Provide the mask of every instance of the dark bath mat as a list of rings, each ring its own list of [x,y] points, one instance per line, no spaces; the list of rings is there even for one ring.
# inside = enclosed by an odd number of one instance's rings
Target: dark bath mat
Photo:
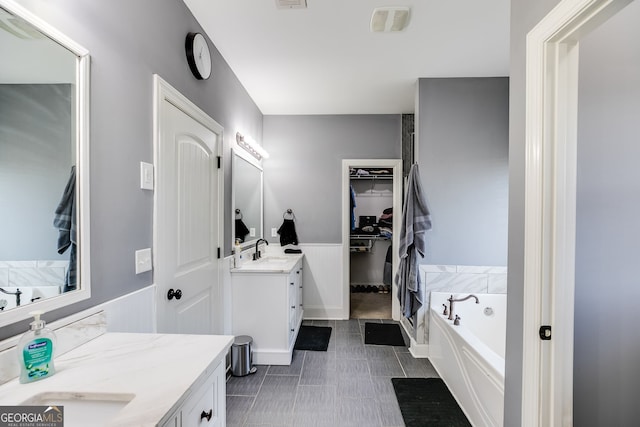
[[[369,323],[365,323],[365,344],[396,346],[404,346],[406,345],[403,338],[399,324]]]
[[[303,324],[300,328],[295,344],[294,349],[300,350],[323,351],[327,351],[332,329],[331,327],[304,326]]]
[[[406,427],[470,427],[471,425],[444,383],[440,378],[393,378],[391,379]]]

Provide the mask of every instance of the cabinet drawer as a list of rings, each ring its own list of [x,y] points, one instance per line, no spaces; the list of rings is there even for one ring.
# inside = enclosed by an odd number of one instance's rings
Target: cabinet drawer
[[[184,405],[181,414],[181,427],[214,427],[223,426],[226,418],[226,414],[224,414],[225,406],[220,404],[221,400],[227,398],[223,395],[220,395],[221,383],[225,379],[219,375],[222,370],[222,363],[207,380],[192,396]]]

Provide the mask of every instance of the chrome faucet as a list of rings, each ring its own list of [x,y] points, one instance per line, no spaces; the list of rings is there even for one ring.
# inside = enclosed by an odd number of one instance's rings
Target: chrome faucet
[[[0,292],[1,292],[8,295],[14,295],[16,298],[16,306],[20,306],[21,304],[21,298],[20,296],[23,292],[18,289],[20,288],[17,288],[16,292],[10,292],[0,288]]]
[[[467,297],[459,299],[454,299],[452,294],[447,300],[449,303],[449,311],[448,320],[454,320],[454,302],[459,302],[467,300],[473,297],[478,305],[479,303],[478,297],[472,294],[471,294],[467,296]]]
[[[260,259],[261,257],[261,253],[258,248],[260,243],[260,242],[264,242],[267,246],[269,244],[267,240],[260,238],[262,239],[258,239],[255,245],[255,253],[254,253],[252,258],[254,261]]]

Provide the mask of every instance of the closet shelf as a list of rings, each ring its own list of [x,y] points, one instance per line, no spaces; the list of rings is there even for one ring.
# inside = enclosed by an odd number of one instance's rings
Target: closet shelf
[[[393,180],[393,175],[350,175],[350,179],[353,180],[378,180],[376,179],[383,180]]]
[[[390,240],[390,238],[385,236],[377,235],[351,235],[350,238],[351,241],[350,246],[350,252],[355,253],[369,253],[373,251],[373,247],[375,242],[379,240]]]
[[[350,237],[351,240],[390,240],[390,237],[388,237],[380,235],[361,235],[351,234]]]

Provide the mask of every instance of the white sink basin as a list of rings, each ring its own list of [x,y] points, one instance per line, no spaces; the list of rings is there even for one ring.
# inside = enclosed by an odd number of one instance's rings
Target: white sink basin
[[[58,392],[46,392],[35,395],[22,403],[22,405],[37,405],[55,407],[63,406],[64,416],[64,423],[65,427],[73,427],[100,426],[105,425],[121,411],[135,396],[131,394],[107,393],[80,393]]]

